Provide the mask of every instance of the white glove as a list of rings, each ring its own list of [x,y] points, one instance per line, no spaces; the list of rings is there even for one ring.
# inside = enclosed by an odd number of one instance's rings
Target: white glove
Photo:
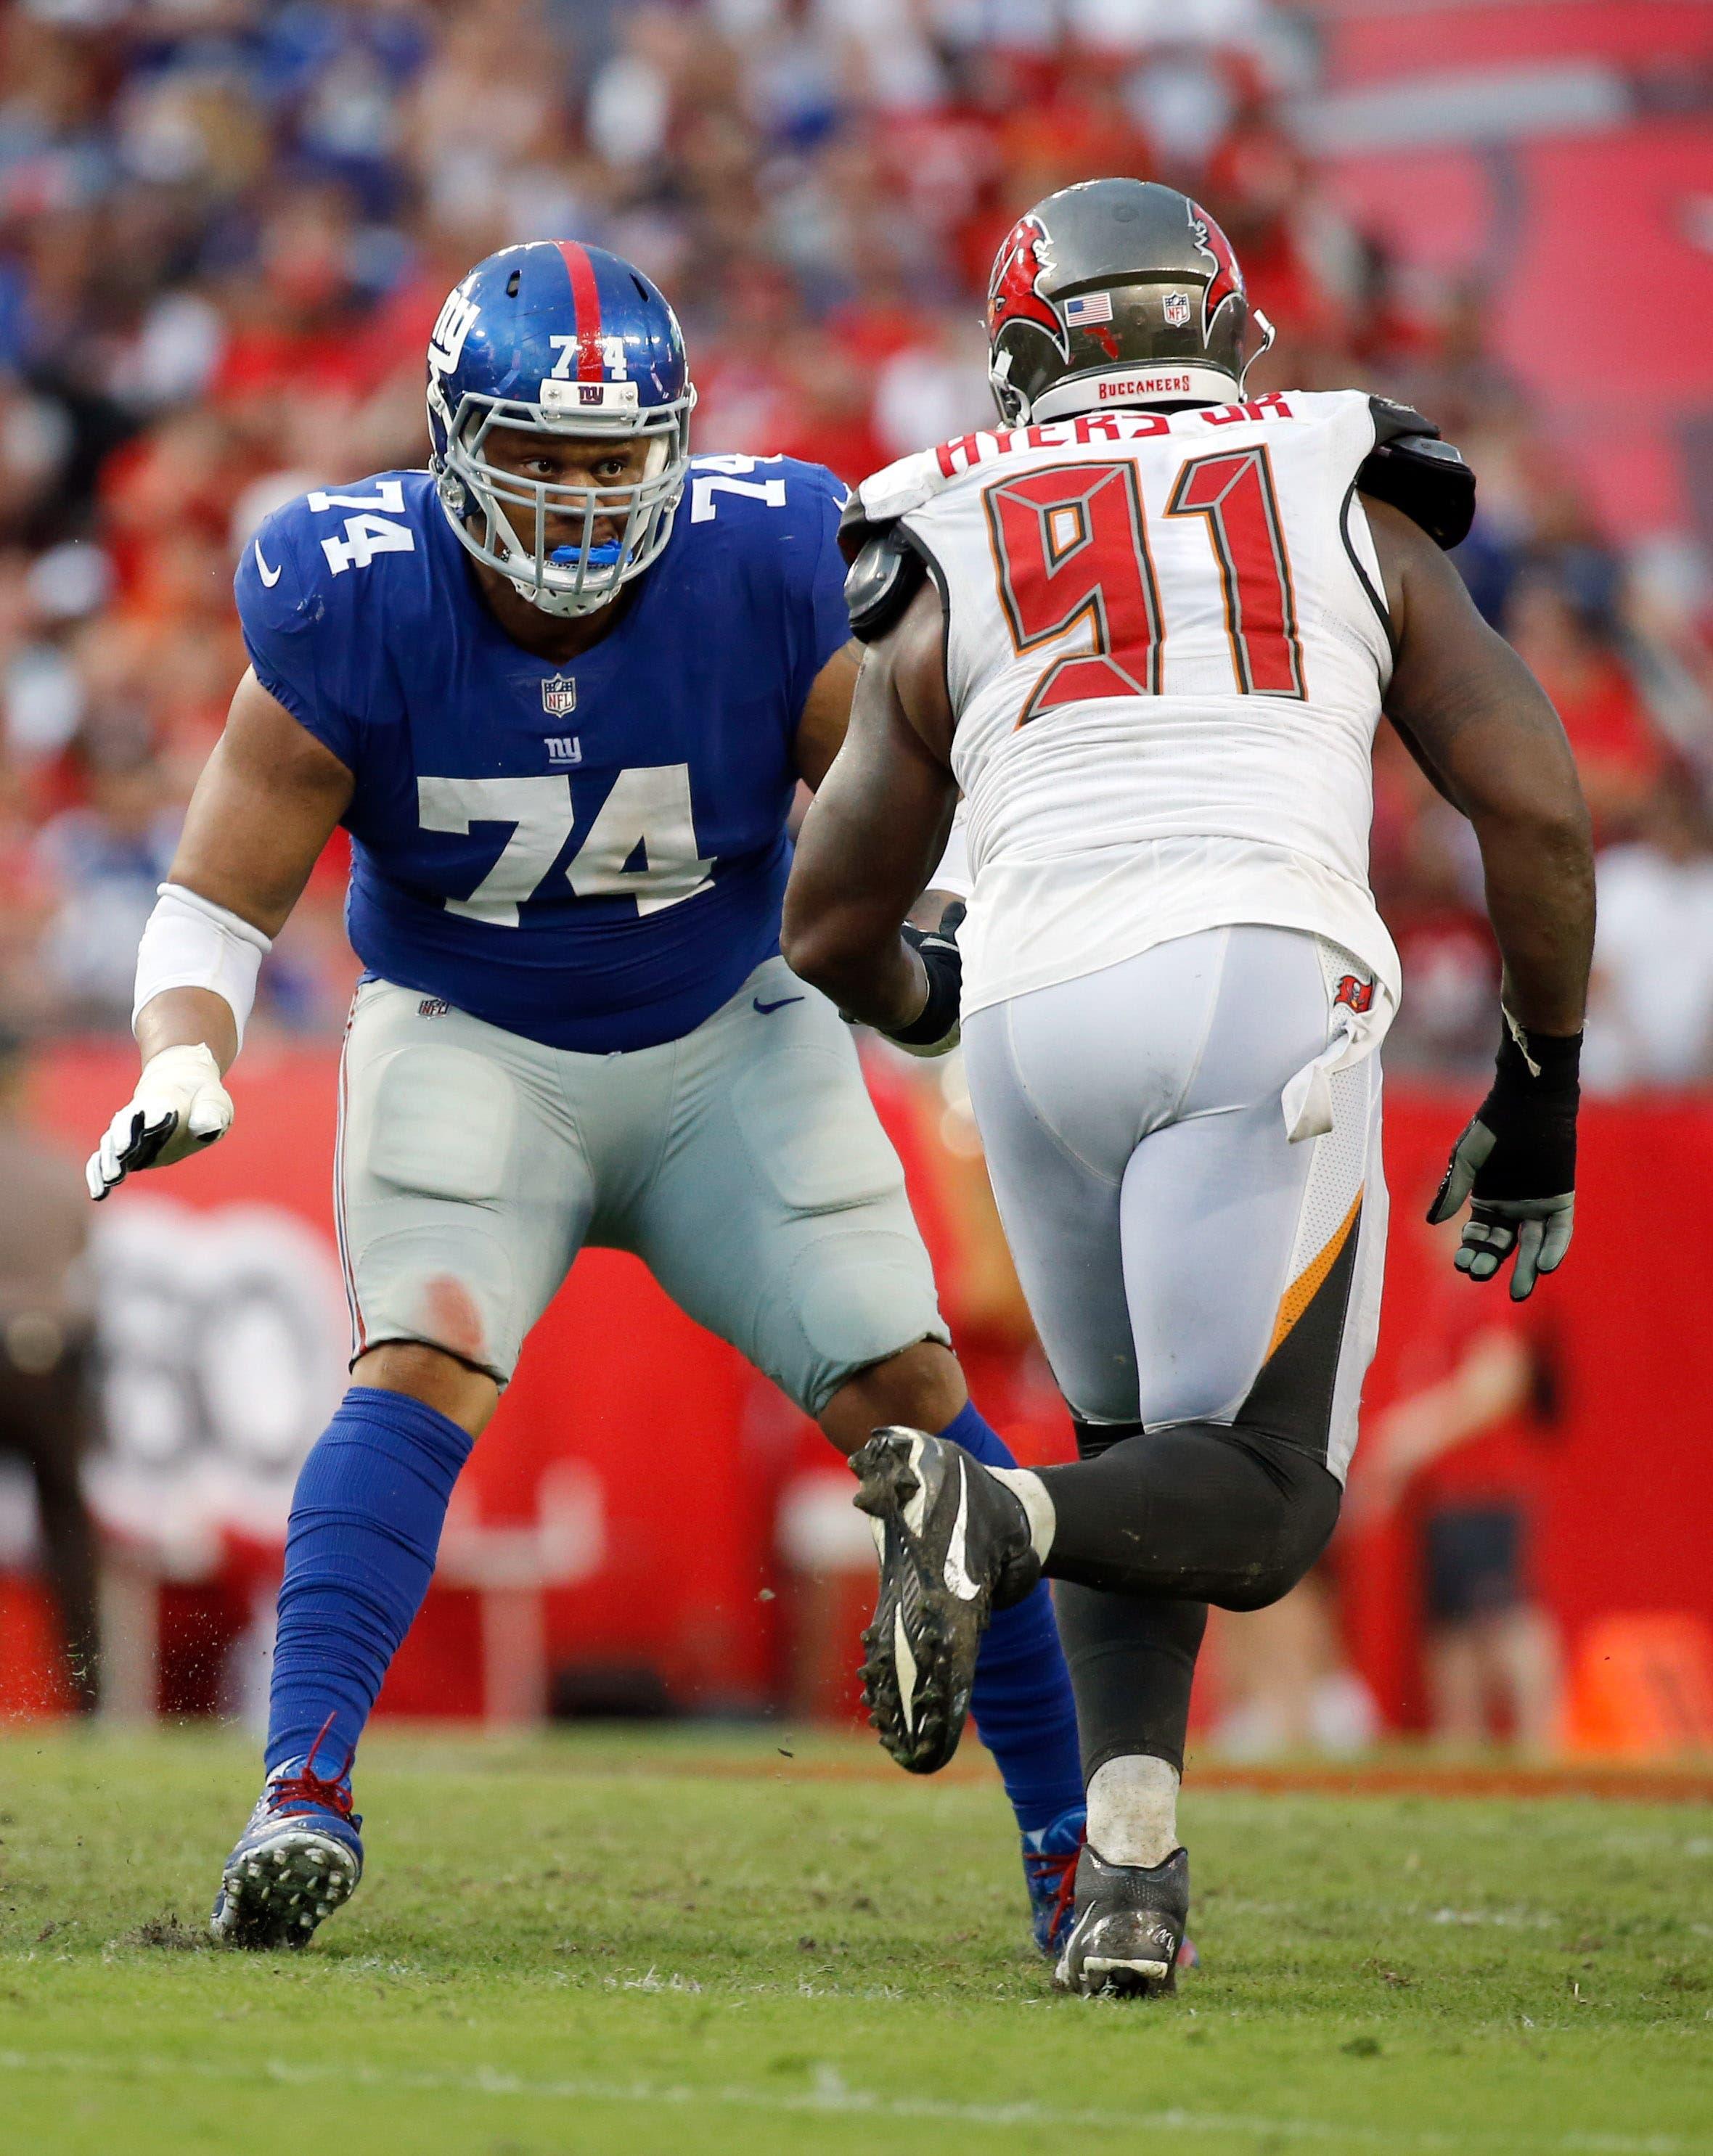
[[[217,1141],[231,1127],[234,1106],[222,1083],[218,1064],[208,1046],[199,1045],[178,1045],[160,1051],[143,1065],[132,1100],[116,1116],[85,1168],[90,1197],[99,1202],[135,1170],[172,1164]]]

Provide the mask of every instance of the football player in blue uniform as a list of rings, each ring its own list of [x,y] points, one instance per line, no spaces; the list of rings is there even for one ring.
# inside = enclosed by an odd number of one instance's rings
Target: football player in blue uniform
[[[629,264],[593,247],[539,241],[481,263],[446,300],[428,352],[430,465],[307,494],[269,518],[241,557],[235,593],[250,659],[140,948],[135,1019],[143,1072],[89,1165],[92,1195],[217,1140],[233,1119],[222,1078],[239,1050],[260,965],[336,824],[352,839],[347,928],[363,968],[343,1053],[335,1209],[353,1324],[352,1385],[300,1476],[287,1536],[262,1796],[224,1871],[213,1929],[229,1942],[301,1944],[358,1884],[363,1856],[349,1771],[373,1700],[428,1587],[450,1491],[532,1325],[586,1243],[635,1251],[680,1306],[763,1368],[847,1453],[880,1424],[927,1428],[1003,1466],[1010,1455],[968,1399],[902,1184],[837,1010],[788,971],[778,951],[795,784],[818,783],[842,742],[855,678],[836,531],[845,490],[825,469],[784,459],[690,456],[692,390],[680,327],[661,293]],[[1047,1948],[1083,1816],[1073,1709],[1046,1589],[989,1632],[973,1707],[1017,1810],[1039,1940]],[[956,1021],[935,1006],[898,1037],[934,1046]]]

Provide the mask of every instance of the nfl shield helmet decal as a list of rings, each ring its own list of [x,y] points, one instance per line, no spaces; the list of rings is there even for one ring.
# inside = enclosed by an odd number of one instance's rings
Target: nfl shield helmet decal
[[[1188,326],[1191,316],[1191,304],[1188,295],[1181,291],[1171,290],[1165,295],[1163,303],[1164,320],[1168,326],[1177,330]]]
[[[544,680],[541,685],[541,700],[543,711],[550,716],[562,717],[574,711],[576,705],[576,685],[574,678],[557,674]]]

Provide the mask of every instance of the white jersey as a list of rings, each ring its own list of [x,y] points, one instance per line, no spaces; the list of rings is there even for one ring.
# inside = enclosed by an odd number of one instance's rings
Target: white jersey
[[[1376,437],[1366,394],[1276,393],[1212,410],[1106,413],[970,438],[903,459],[863,484],[863,506],[873,521],[895,517],[933,563],[944,603],[954,772],[963,793],[974,891],[962,942],[965,1013],[1124,961],[1169,939],[1241,921],[1307,930],[1349,950],[1381,984],[1376,1034],[1399,993],[1397,957],[1368,888],[1372,741],[1391,663],[1381,572],[1355,480]]]

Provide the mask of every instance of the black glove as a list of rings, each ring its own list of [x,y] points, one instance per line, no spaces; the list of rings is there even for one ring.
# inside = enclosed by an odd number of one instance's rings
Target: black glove
[[[1571,1245],[1573,1221],[1579,1056],[1582,1037],[1530,1034],[1507,1019],[1493,1088],[1454,1147],[1443,1181],[1427,1218],[1436,1225],[1453,1218],[1468,1197],[1471,1210],[1455,1260],[1457,1268],[1478,1281],[1491,1278],[1515,1248],[1516,1255],[1510,1290],[1512,1301],[1527,1299],[1539,1275],[1556,1270]]]
[[[909,1025],[886,1035],[896,1044],[920,1056],[944,1054],[957,1045],[959,1029],[961,989],[961,957],[955,938],[968,909],[961,901],[955,901],[947,907],[937,930],[921,930],[906,923],[901,933],[923,959],[928,975],[929,994],[922,1013]]]

